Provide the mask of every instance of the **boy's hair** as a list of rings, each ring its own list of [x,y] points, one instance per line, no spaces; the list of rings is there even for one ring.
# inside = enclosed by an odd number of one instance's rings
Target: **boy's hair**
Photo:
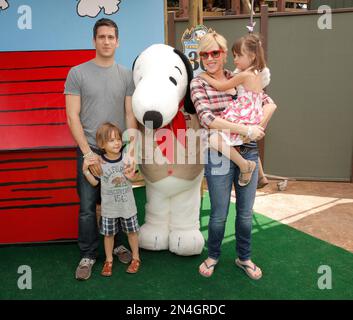
[[[198,49],[199,52],[203,51],[207,51],[215,44],[217,44],[221,50],[222,49],[225,52],[227,52],[227,40],[221,35],[214,31],[207,33],[201,38],[199,42]]]
[[[235,42],[232,47],[232,51],[234,54],[234,52],[239,55],[243,55],[242,47],[247,53],[253,53],[255,57],[254,62],[253,60],[252,66],[255,70],[262,71],[266,66],[266,64],[264,52],[262,45],[262,43],[259,35],[255,34],[249,34],[247,35],[242,37]]]
[[[113,21],[113,20],[105,18],[100,18],[102,19],[97,20],[94,26],[93,31],[93,38],[96,39],[97,33],[98,28],[102,26],[105,26],[112,27],[115,29],[115,33],[117,40],[119,33],[117,24]]]
[[[108,142],[111,137],[113,131],[115,134],[117,138],[118,136],[121,140],[122,134],[120,128],[113,124],[108,122],[106,122],[99,127],[96,133],[96,139],[97,145],[100,149],[104,150],[104,144]]]

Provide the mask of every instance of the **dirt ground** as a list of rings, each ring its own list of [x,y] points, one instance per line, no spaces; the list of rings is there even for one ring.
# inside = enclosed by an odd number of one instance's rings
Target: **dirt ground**
[[[277,187],[277,181],[270,179],[270,184],[263,188],[258,190],[254,208],[254,211],[291,226],[306,233],[352,252],[353,252],[353,183],[319,182],[288,181],[288,185],[286,191],[279,191]]]

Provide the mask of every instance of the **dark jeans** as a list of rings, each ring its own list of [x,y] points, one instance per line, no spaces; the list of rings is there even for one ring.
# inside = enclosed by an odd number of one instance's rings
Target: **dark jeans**
[[[251,253],[251,237],[253,208],[256,192],[258,172],[258,167],[256,168],[248,185],[242,188],[238,184],[239,169],[234,163],[217,151],[210,150],[208,156],[208,161],[205,167],[205,172],[210,196],[211,206],[211,210],[210,219],[208,227],[208,257],[218,260],[221,253],[221,246],[225,230],[225,225],[229,208],[232,185],[234,184],[236,191],[236,221],[235,225],[236,249],[237,256],[242,260],[250,259]],[[246,159],[258,162],[258,152],[256,148],[251,148],[241,147],[241,155]]]
[[[100,203],[100,183],[98,186],[94,187],[88,182],[84,175],[82,170],[83,162],[83,155],[79,147],[77,150],[77,189],[80,200],[78,242],[81,258],[87,258],[96,259],[99,243],[99,233],[96,216],[96,205]],[[123,244],[119,232],[115,238],[116,240],[116,245]],[[99,154],[99,150],[92,150],[95,152]]]

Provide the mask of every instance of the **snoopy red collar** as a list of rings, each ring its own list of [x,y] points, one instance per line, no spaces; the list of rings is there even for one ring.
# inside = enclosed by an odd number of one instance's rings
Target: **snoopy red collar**
[[[162,152],[163,155],[167,158],[169,163],[174,163],[174,143],[173,134],[182,145],[186,149],[186,132],[187,128],[185,118],[183,113],[181,110],[184,105],[184,98],[179,104],[178,112],[171,122],[165,126],[159,129],[157,129],[155,135],[157,143]]]

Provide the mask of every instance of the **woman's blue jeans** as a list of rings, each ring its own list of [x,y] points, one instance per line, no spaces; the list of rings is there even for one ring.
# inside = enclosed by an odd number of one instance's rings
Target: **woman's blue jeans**
[[[208,153],[207,163],[205,166],[205,173],[207,181],[211,204],[211,211],[208,229],[208,257],[218,260],[221,253],[221,246],[225,231],[225,226],[229,208],[232,185],[234,184],[236,191],[236,211],[235,234],[236,244],[235,248],[238,257],[242,260],[250,259],[251,253],[251,236],[253,208],[256,193],[258,174],[258,164],[248,185],[244,187],[238,185],[239,168],[230,160],[217,151],[209,150]],[[241,156],[248,160],[252,160],[258,163],[258,153],[257,148],[249,148],[241,146],[240,151]]]

